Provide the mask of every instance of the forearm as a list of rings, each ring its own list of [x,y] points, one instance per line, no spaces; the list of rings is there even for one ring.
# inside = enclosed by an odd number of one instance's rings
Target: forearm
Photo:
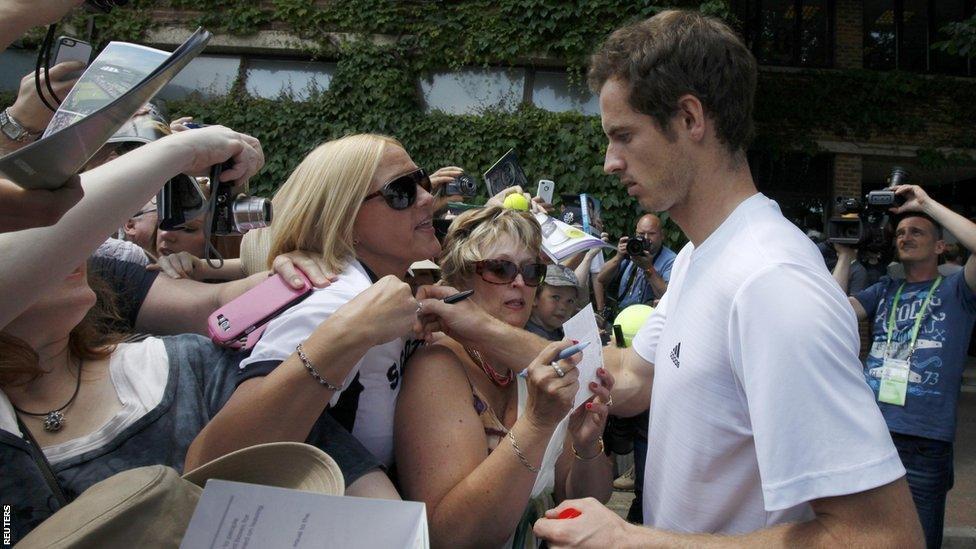
[[[652,266],[651,268],[645,270],[645,274],[653,290],[655,297],[659,299],[663,296],[667,289],[668,283]]]
[[[23,35],[35,25],[32,22],[21,14],[16,13],[12,13],[3,7],[2,2],[0,2],[0,52],[4,51],[12,42]]]
[[[596,309],[597,312],[602,312],[605,306],[605,295],[604,286],[598,279],[594,279],[593,284],[593,292]],[[604,320],[612,321],[612,319],[606,319]]]
[[[211,280],[234,281],[239,280],[245,277],[241,261],[238,257],[224,260],[222,265],[218,268],[211,267],[205,260],[198,271],[193,273],[194,280]]]
[[[923,540],[913,540],[911,535],[894,527],[856,528],[839,520],[827,520],[819,517],[807,522],[783,524],[741,535],[688,534],[649,529],[636,525],[627,525],[624,530],[623,543],[619,547],[714,549],[749,547],[801,548],[830,547],[914,547]]]
[[[845,254],[838,255],[837,263],[832,273],[833,277],[840,287],[845,295],[848,295],[848,284],[850,276],[851,262],[851,257]]]
[[[0,303],[0,326],[5,325],[76,268],[118,227],[153,196],[156,192],[182,165],[174,147],[156,146],[148,153],[142,152],[156,144],[150,144],[81,176],[85,196],[53,226],[34,228],[0,235],[0,257],[4,257],[4,267],[0,274],[0,285],[4,290]]]
[[[257,444],[288,441],[304,443],[316,421],[326,408],[334,392],[317,382],[294,353],[263,379],[250,380],[242,384],[220,412],[212,419],[191,444],[186,460],[187,470],[233,451]],[[370,348],[370,344],[333,315],[303,344],[305,354],[323,378],[334,384],[340,384],[355,365]]]
[[[513,327],[497,319],[489,317],[489,321],[477,335],[477,339],[470,344],[484,354],[492,364],[499,365],[506,367],[516,374],[522,371],[545,348],[549,341],[523,329]]]
[[[612,345],[604,348],[604,368],[612,374],[615,380],[612,391],[613,405],[610,411],[612,415],[619,417],[633,417],[649,409],[653,379],[653,365],[649,365],[642,360],[630,356],[631,353],[637,354],[631,349],[619,348]]]
[[[616,274],[622,259],[622,255],[618,253],[606,263],[597,276],[597,281],[604,286],[605,286],[611,283]]]
[[[537,476],[522,464],[511,444],[510,438],[505,436],[493,452],[438,502],[427,502],[432,547],[501,546],[513,532],[524,512]],[[540,464],[555,428],[536,426],[523,415],[512,427],[520,450],[528,462],[537,468]]]
[[[188,333],[208,335],[207,320],[211,313],[241,295],[268,277],[265,271],[240,280],[217,284],[208,284],[192,280],[180,279],[172,279],[164,275],[157,276],[138,313],[134,329],[140,332],[161,335]]]
[[[601,445],[594,444],[587,448],[577,447],[577,451],[585,458],[596,456],[591,459],[583,460],[571,455],[572,463],[566,482],[565,499],[575,499],[587,497],[592,497],[603,503],[607,502],[610,498],[612,493],[612,476],[613,464],[609,457],[603,453]]]
[[[940,203],[930,199],[925,204],[923,211],[941,224],[943,228],[952,234],[959,242],[965,248],[972,254],[976,254],[976,225],[961,215],[953,211]]]

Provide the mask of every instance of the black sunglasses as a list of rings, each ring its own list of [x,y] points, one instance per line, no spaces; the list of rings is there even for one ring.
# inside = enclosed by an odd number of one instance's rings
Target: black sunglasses
[[[547,266],[542,263],[526,263],[520,266],[511,261],[500,259],[487,259],[475,262],[475,271],[484,281],[494,284],[508,284],[514,281],[518,274],[521,274],[525,285],[531,287],[538,287],[543,281],[546,274]]]
[[[431,191],[431,183],[429,177],[423,169],[418,169],[414,171],[397,177],[385,184],[381,189],[369,194],[363,198],[363,203],[375,197],[382,196],[389,207],[395,210],[403,210],[408,208],[416,202],[418,186],[429,192]]]

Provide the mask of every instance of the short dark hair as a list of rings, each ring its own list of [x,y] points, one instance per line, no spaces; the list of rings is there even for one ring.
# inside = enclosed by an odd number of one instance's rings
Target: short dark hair
[[[700,100],[707,116],[715,121],[717,137],[733,155],[746,151],[753,137],[754,127],[752,117],[757,76],[757,64],[755,58],[739,37],[723,21],[692,11],[666,10],[651,18],[615,30],[591,57],[588,78],[589,86],[597,94],[608,80],[620,79],[629,86],[629,103],[634,110],[652,117],[664,133],[670,136],[669,122],[678,110],[678,98],[690,93]]]
[[[922,212],[910,211],[911,212],[906,212],[898,216],[895,223],[895,228],[905,219],[916,217],[926,219],[932,224],[936,232],[937,238],[939,240],[943,239],[944,235],[944,230],[941,224],[940,224],[933,218],[929,215]]]

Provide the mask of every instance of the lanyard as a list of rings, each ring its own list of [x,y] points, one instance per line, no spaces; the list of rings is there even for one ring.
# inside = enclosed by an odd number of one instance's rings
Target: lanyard
[[[929,290],[925,298],[921,308],[916,316],[911,336],[908,360],[910,361],[915,349],[918,335],[922,321],[930,302],[932,296],[941,282],[943,277],[939,275]],[[895,329],[895,318],[901,294],[907,282],[903,282],[896,293],[892,305],[887,324],[887,340],[884,355],[886,358]]]

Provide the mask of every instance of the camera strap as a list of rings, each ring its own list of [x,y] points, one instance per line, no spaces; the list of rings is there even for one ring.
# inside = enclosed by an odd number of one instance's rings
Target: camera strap
[[[223,169],[223,164],[216,164],[211,167],[209,176],[210,178],[210,193],[205,220],[203,227],[205,243],[206,247],[205,252],[205,261],[211,268],[218,269],[223,267],[224,261],[223,257],[214,246],[212,241],[213,223],[217,205],[218,197],[217,188],[219,185],[219,178]],[[215,256],[216,261],[212,260]]]

